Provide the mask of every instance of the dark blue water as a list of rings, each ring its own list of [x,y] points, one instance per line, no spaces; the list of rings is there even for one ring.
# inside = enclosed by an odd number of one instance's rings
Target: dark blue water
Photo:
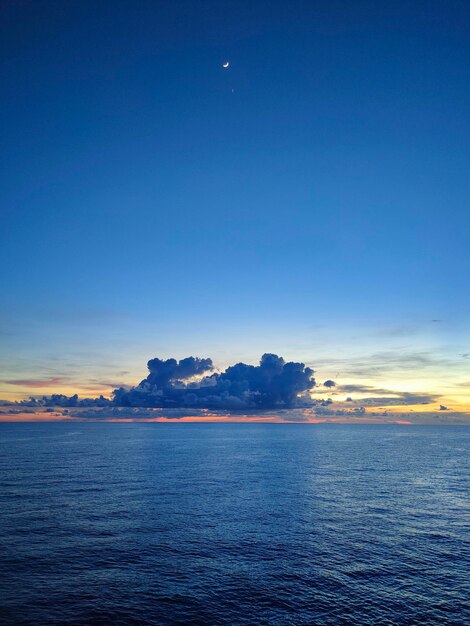
[[[469,427],[213,424],[54,424],[0,424],[0,621],[5,624],[250,624],[300,625],[311,624],[470,624],[469,470],[470,436]]]

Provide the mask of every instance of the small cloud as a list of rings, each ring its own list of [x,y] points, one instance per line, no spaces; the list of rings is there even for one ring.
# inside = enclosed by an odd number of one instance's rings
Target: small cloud
[[[439,410],[442,411],[447,411],[448,409],[448,407],[444,405],[441,404]]]
[[[323,383],[323,387],[324,386],[328,388],[331,388],[336,386],[336,384],[333,380],[328,379]]]

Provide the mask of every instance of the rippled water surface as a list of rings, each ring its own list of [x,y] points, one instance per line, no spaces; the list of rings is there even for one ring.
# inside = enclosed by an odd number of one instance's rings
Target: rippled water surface
[[[225,424],[120,424],[78,423],[30,424],[0,424],[0,622],[7,624],[264,624],[287,625],[318,624],[470,624],[469,471],[470,427]]]

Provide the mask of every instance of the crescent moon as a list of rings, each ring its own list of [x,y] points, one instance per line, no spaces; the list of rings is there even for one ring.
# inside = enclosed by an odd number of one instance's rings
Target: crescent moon
[[[229,67],[229,63],[228,61],[224,63],[223,64],[223,68],[227,68]]]

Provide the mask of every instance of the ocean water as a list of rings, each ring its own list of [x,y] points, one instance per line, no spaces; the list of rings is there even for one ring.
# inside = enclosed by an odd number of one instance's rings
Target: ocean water
[[[25,423],[0,425],[0,623],[5,624],[70,624],[74,625],[167,624],[319,625],[324,624],[470,624],[470,549],[469,491],[470,427],[272,424]]]

